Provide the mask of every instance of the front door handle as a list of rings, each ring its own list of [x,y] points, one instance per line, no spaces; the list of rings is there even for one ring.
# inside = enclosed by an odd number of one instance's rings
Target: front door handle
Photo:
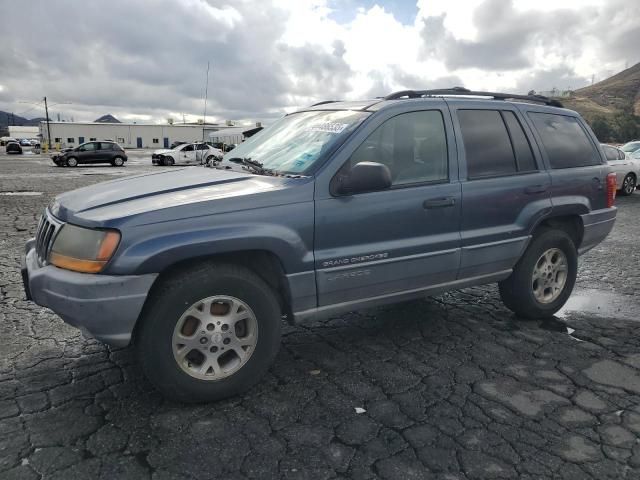
[[[535,186],[526,187],[524,191],[527,194],[532,194],[543,193],[547,191],[548,187],[544,185],[533,185]]]
[[[425,200],[423,203],[423,208],[427,209],[440,208],[449,207],[455,205],[455,199],[452,197],[444,197],[442,198],[437,198]]]

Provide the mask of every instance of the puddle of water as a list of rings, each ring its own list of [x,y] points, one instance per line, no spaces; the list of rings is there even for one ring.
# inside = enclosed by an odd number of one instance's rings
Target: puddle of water
[[[565,318],[574,313],[579,314],[586,314],[609,318],[617,318],[636,321],[640,320],[640,316],[638,312],[640,305],[636,300],[634,296],[596,290],[580,290],[573,293],[563,308],[555,315],[561,318]]]
[[[9,191],[5,192],[0,192],[0,195],[7,196],[37,196],[42,195],[43,192],[31,191]]]

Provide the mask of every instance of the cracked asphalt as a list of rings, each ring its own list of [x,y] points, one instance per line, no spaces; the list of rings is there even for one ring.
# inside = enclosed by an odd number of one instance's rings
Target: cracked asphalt
[[[640,342],[636,317],[639,289],[640,193],[616,200],[620,211],[615,229],[605,242],[581,258],[577,290],[568,308],[558,317],[543,322],[517,320],[501,303],[494,285],[468,289],[404,304],[350,314],[301,326],[285,326],[281,352],[264,381],[243,396],[208,405],[186,406],[164,400],[140,374],[131,349],[114,349],[84,338],[50,311],[24,300],[19,268],[24,243],[34,232],[42,208],[58,193],[111,178],[149,170],[148,159],[135,157],[126,168],[98,167],[59,170],[40,156],[6,157],[0,157],[0,479],[92,479],[137,478],[169,479],[254,478],[316,479],[345,478],[364,479],[611,478],[640,478]]]

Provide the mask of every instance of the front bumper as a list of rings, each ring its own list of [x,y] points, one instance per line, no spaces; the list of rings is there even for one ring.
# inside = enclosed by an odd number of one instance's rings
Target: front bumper
[[[27,299],[32,300],[39,305],[50,308],[67,323],[79,329],[86,335],[115,346],[125,346],[130,343],[133,330],[148,293],[158,274],[150,274],[135,276],[112,276],[97,274],[84,274],[61,269],[52,265],[39,266],[36,257],[33,239],[27,242],[22,263],[22,275]]]

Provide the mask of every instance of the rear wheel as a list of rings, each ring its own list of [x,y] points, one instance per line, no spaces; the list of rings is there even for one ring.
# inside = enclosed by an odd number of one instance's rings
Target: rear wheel
[[[184,402],[202,402],[216,400],[242,392],[258,381],[266,371],[278,351],[280,341],[281,321],[280,308],[273,291],[263,280],[249,269],[233,265],[209,263],[187,270],[165,281],[154,293],[144,311],[136,341],[141,365],[148,378],[165,396]]]
[[[169,156],[165,156],[163,159],[163,162],[165,166],[173,166],[175,162],[174,161],[173,157]]]
[[[118,167],[122,167],[124,163],[124,159],[121,157],[115,157],[112,162],[112,165]]]
[[[535,235],[525,253],[516,265],[510,277],[499,283],[499,291],[504,304],[519,316],[532,319],[549,317],[558,311],[565,303],[571,294],[576,281],[577,271],[577,253],[575,245],[567,233],[561,230],[543,229]]]
[[[626,196],[631,195],[634,191],[636,187],[636,183],[637,181],[635,175],[628,173],[623,180],[622,186],[620,191],[621,195]]]
[[[68,157],[66,161],[66,165],[70,167],[77,167],[78,165],[78,160],[74,157]]]

